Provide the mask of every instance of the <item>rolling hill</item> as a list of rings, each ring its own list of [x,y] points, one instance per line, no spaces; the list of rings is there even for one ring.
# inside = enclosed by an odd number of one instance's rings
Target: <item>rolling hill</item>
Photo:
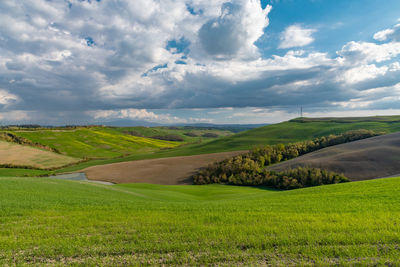
[[[58,154],[53,152],[33,147],[2,141],[0,141],[0,165],[21,166],[31,166],[37,168],[49,168],[60,167],[68,164],[77,163],[80,159]]]
[[[269,169],[279,171],[299,167],[298,166],[319,168],[341,173],[352,180],[363,180],[391,176],[400,174],[400,132],[370,138],[325,148],[269,167]]]
[[[215,185],[199,186],[168,186],[141,184],[101,185],[92,183],[42,178],[0,178],[0,266],[36,265],[89,266],[165,265],[172,266],[215,265],[236,266],[240,265],[263,266],[325,266],[329,265],[362,266],[380,265],[395,266],[400,264],[400,251],[398,247],[400,227],[400,209],[399,178],[382,179],[286,191],[275,191],[264,188]]]
[[[170,148],[178,146],[178,142],[165,141],[135,136],[124,134],[112,128],[100,127],[91,127],[87,128],[83,127],[74,129],[50,129],[9,131],[14,135],[25,138],[33,142],[42,144],[57,150],[62,154],[73,157],[80,158],[107,158],[120,157],[128,154],[139,153],[153,152],[162,148]]]
[[[152,128],[142,127],[117,128],[107,127],[80,128],[72,130],[11,130],[14,134],[56,149],[68,156],[83,158],[88,157],[97,159],[59,170],[56,172],[67,172],[80,170],[91,166],[135,160],[163,158],[245,150],[258,146],[281,143],[288,143],[311,139],[332,134],[338,134],[357,129],[367,129],[387,133],[400,131],[400,116],[385,116],[383,117],[346,118],[300,118],[285,122],[266,126],[253,129],[228,136],[229,132],[225,131],[208,129],[203,131],[182,127],[156,127]],[[181,135],[185,142],[173,142],[148,138],[155,135],[169,135],[172,134]],[[223,137],[215,138],[201,138],[205,131],[215,133]],[[0,168],[0,175],[15,175],[7,170],[3,172]],[[197,136],[188,136],[187,133],[194,130]],[[132,132],[143,136],[133,136]]]
[[[156,127],[152,128],[146,127],[126,127],[122,128],[112,127],[73,127],[71,128],[27,129],[5,130],[18,137],[24,138],[32,142],[41,144],[57,150],[62,154],[79,158],[90,158],[94,159],[99,158],[112,158],[125,156],[135,154],[142,154],[151,153],[163,149],[172,148],[186,143],[208,141],[220,136],[226,136],[233,133],[224,130],[206,129],[186,129],[183,127]],[[167,138],[172,137],[179,137],[182,142],[170,141]],[[216,137],[202,137],[206,134],[211,134]],[[161,140],[165,137],[166,140]]]
[[[361,129],[372,130],[380,132],[389,133],[400,131],[400,116],[379,116],[375,117],[345,118],[300,118],[276,124],[269,125],[253,129],[230,136],[218,139],[207,143],[188,146],[177,149],[176,154],[180,151],[182,155],[185,153],[209,153],[226,151],[247,150],[256,146],[260,146],[269,144],[290,143],[312,139],[317,137],[326,136],[330,134],[338,134],[353,130]]]

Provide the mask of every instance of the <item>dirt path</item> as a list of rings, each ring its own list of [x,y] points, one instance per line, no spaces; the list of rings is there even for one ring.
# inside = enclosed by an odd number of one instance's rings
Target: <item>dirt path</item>
[[[240,154],[247,152],[245,151],[236,151],[234,152],[227,152],[189,156],[144,160],[117,163],[90,167],[83,170],[87,176],[89,180],[105,181],[115,183],[147,183],[171,185],[184,184],[191,184],[192,182],[189,178],[193,172],[202,167],[206,166],[211,163],[218,161]]]

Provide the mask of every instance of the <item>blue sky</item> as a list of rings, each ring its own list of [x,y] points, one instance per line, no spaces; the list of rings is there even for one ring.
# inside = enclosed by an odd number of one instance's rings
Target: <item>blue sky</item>
[[[0,118],[1,124],[20,123],[37,123],[49,125],[100,123],[122,120],[137,124],[152,122],[166,124],[187,123],[273,123],[297,117],[301,106],[306,116],[366,116],[400,114],[400,1],[346,0],[217,0],[213,1],[197,0],[121,0],[83,1],[79,0],[27,1],[3,0],[0,4]]]
[[[279,34],[287,27],[294,24],[301,24],[308,27],[318,29],[318,33],[314,34],[315,40],[310,48],[335,54],[346,42],[359,40],[368,41],[373,41],[372,36],[378,31],[396,23],[400,16],[400,1],[392,0],[383,1],[369,0],[338,0],[334,1],[324,0],[291,0],[269,1],[263,0],[261,5],[265,6],[269,3],[274,7],[269,15],[271,23],[265,30],[266,35],[262,37],[258,44],[263,53],[263,57],[268,57],[274,54],[282,54],[286,52],[276,48],[279,41]]]

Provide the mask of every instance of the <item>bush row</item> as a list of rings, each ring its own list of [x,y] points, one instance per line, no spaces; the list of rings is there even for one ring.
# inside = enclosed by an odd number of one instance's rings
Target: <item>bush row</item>
[[[267,166],[276,163],[294,158],[326,147],[363,139],[379,135],[380,134],[367,130],[356,130],[337,135],[332,135],[316,138],[312,140],[294,143],[285,145],[281,144],[256,148],[247,153],[240,155],[218,162],[211,164],[207,167],[200,170],[192,176],[195,184],[220,183],[225,183],[241,185],[266,185],[282,189],[296,188],[314,185],[313,183],[304,182],[305,178],[318,181],[315,185],[347,180],[344,176],[323,170],[299,168],[285,172],[275,172],[264,169]],[[287,185],[289,180],[291,186]]]
[[[209,171],[205,170],[200,171],[197,175],[194,176],[194,184],[198,185],[216,183],[236,185],[258,186],[263,185],[279,189],[294,189],[319,185],[341,183],[351,181],[343,175],[328,171],[315,168],[305,168],[299,167],[285,171],[279,172],[272,171],[265,169],[259,172],[255,172],[249,175],[249,172],[243,172],[232,174],[228,177],[224,174],[218,176],[212,175]]]
[[[184,141],[184,140],[181,136],[173,134],[168,134],[170,135],[160,135],[152,136],[149,138],[155,139],[167,141],[176,141],[180,142]]]

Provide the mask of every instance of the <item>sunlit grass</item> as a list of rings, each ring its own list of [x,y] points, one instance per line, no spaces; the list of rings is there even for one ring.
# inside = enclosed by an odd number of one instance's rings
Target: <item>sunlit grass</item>
[[[397,245],[400,241],[400,197],[398,193],[400,179],[394,178],[325,186],[289,191],[275,191],[264,188],[215,185],[199,186],[170,186],[139,184],[131,184],[111,186],[43,178],[0,178],[0,264],[20,264],[25,262],[40,264],[60,262],[64,263],[109,265],[156,264],[188,265],[199,264],[237,265],[296,264],[348,264],[399,264],[400,252]]]

